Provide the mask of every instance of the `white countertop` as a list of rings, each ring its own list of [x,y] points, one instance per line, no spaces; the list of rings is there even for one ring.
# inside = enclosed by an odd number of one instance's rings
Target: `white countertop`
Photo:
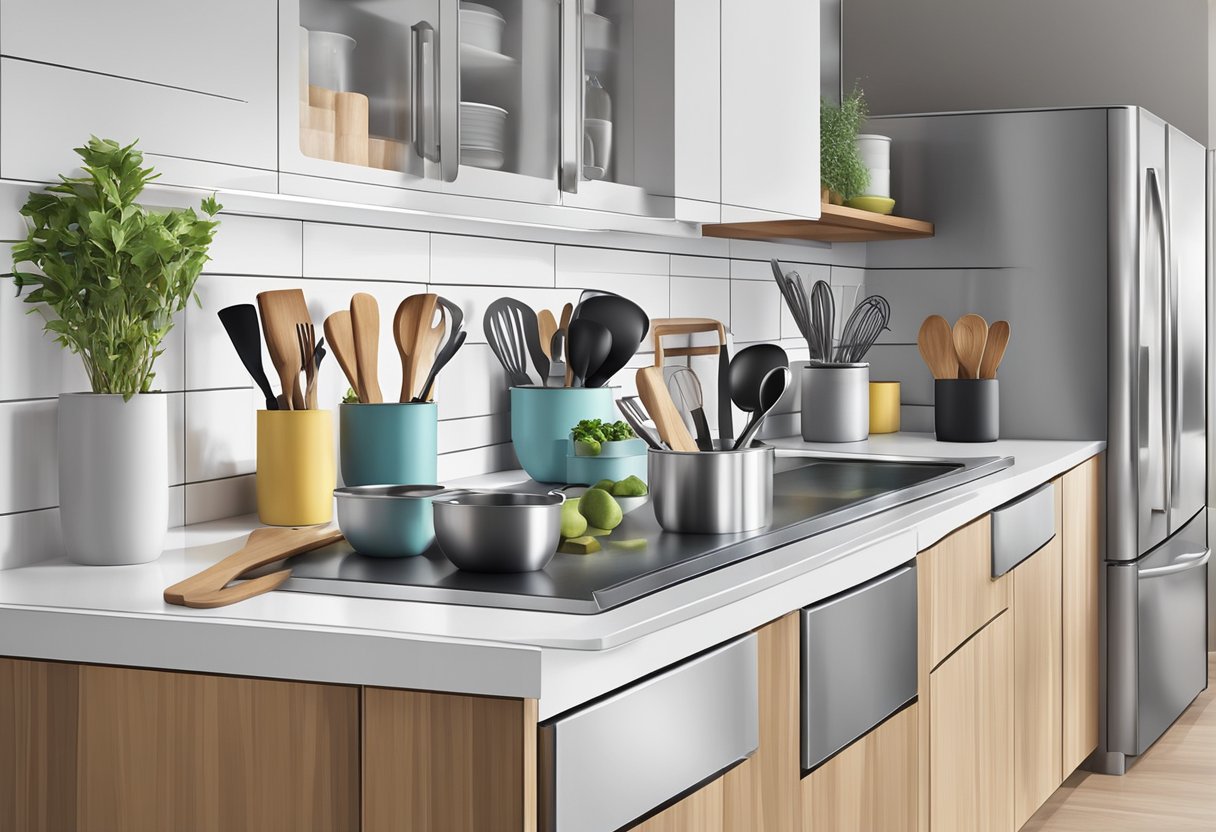
[[[1009,440],[975,445],[936,442],[929,434],[893,434],[845,445],[813,445],[794,438],[771,441],[776,447],[852,454],[917,457],[1014,456],[1012,468],[729,566],[594,616],[346,597],[279,591],[211,611],[167,605],[161,597],[164,589],[238,549],[257,519],[242,517],[171,530],[169,550],[154,564],[100,568],[59,561],[0,572],[0,655],[355,684],[539,698],[542,719],[893,568],[961,526],[1104,450],[1105,442]],[[479,485],[499,485],[526,479],[518,470],[479,478]]]

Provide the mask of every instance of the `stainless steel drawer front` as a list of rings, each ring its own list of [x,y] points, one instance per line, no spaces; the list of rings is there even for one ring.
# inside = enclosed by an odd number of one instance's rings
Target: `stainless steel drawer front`
[[[917,688],[917,612],[916,567],[907,565],[840,596],[802,610],[802,769],[811,769],[859,737],[915,697]]]
[[[611,832],[658,807],[707,778],[754,753],[758,745],[758,675],[756,635],[750,634],[582,709],[568,714],[540,727],[540,827],[543,832]]]
[[[992,546],[992,577],[996,578],[1011,570],[1028,557],[1052,540],[1055,535],[1055,484],[1050,482],[991,512]]]

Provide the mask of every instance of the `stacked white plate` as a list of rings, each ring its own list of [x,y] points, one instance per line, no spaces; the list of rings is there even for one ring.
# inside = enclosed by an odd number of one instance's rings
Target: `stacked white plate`
[[[470,102],[460,102],[460,113],[461,163],[491,169],[500,169],[505,161],[506,126],[508,113],[505,109],[492,105]]]
[[[463,0],[460,4],[460,38],[463,43],[496,53],[501,53],[505,20],[502,14],[488,5]]]

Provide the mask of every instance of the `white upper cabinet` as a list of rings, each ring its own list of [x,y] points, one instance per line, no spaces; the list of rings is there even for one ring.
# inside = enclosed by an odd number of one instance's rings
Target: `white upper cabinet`
[[[787,217],[817,219],[820,215],[819,158],[819,3],[815,0],[722,0],[721,62],[721,178],[723,223]]]
[[[0,176],[50,181],[79,163],[72,150],[93,134],[121,141],[140,139],[140,146],[168,184],[274,190],[276,177],[277,24],[275,0],[209,0],[204,4],[180,0],[4,0],[0,9]]]

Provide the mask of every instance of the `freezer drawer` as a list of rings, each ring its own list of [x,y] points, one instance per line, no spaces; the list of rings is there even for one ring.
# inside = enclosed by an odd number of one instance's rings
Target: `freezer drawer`
[[[917,696],[917,594],[916,566],[904,566],[848,592],[802,610],[801,677],[802,769],[811,770]]]
[[[540,832],[610,832],[654,810],[751,755],[759,747],[757,637],[751,633],[589,705],[556,718],[540,726],[539,759]]]
[[[1051,481],[1042,486],[996,509],[991,512],[992,548],[992,577],[997,578],[1010,571],[1020,563],[1053,539],[1055,535],[1055,485]]]

